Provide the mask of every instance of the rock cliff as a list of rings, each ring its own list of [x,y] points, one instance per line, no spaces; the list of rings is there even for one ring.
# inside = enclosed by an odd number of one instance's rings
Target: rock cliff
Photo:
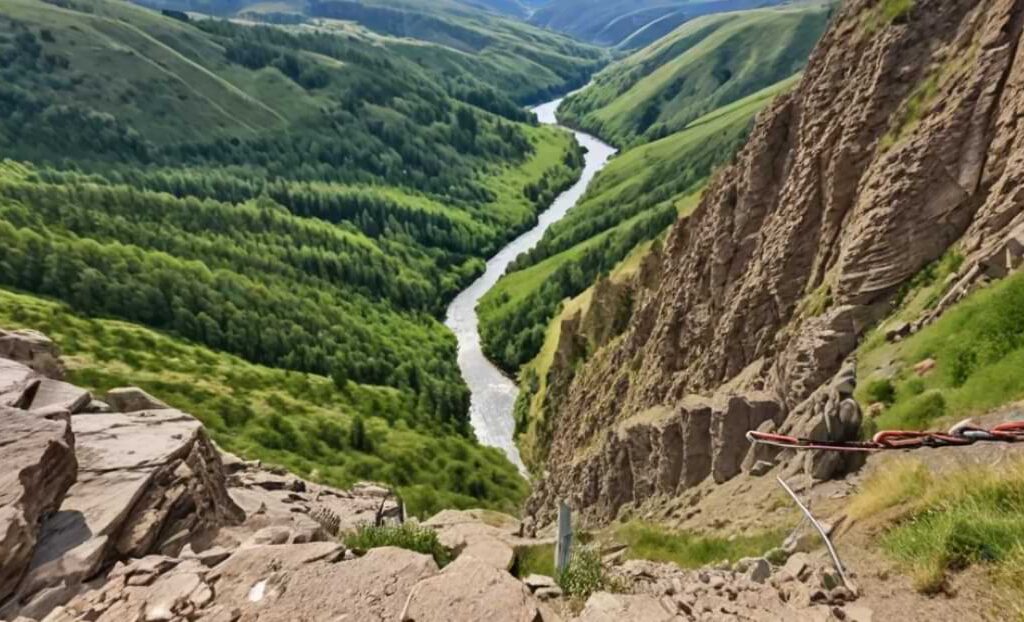
[[[732,164],[715,175],[695,212],[674,226],[660,255],[656,279],[637,279],[632,316],[622,332],[563,377],[549,401],[550,444],[545,474],[529,503],[529,511],[547,519],[556,499],[567,498],[596,522],[611,520],[623,509],[659,495],[674,495],[703,478],[725,479],[756,463],[743,434],[748,428],[781,429],[815,437],[839,438],[850,430],[824,422],[843,419],[855,430],[860,415],[850,397],[854,378],[841,370],[866,330],[887,315],[900,290],[916,273],[954,247],[965,259],[936,314],[988,277],[1001,276],[1021,264],[1024,234],[1024,132],[1019,126],[1024,98],[1024,62],[1019,62],[1024,0],[915,0],[907,10],[894,11],[878,0],[845,1],[811,58],[801,83],[759,116],[747,145]],[[819,462],[804,465],[812,475],[824,477],[845,465]]]

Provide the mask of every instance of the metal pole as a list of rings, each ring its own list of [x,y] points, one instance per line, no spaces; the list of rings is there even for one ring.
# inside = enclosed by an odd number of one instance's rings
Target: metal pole
[[[557,528],[557,534],[555,546],[555,566],[556,572],[560,573],[568,566],[571,552],[572,536],[571,519],[570,508],[564,500],[559,502]]]
[[[831,541],[822,525],[815,519],[807,507],[803,504],[795,493],[781,477],[777,475],[776,479],[784,489],[795,502],[818,532],[822,538],[826,545],[835,567],[845,587],[855,594],[859,593],[854,584],[850,582],[846,575],[845,570]]]

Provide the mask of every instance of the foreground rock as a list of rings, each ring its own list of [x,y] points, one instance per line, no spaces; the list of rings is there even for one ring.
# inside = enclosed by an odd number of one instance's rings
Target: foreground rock
[[[78,479],[67,491],[57,512],[44,521],[29,569],[12,604],[23,614],[38,617],[75,594],[84,583],[118,559],[140,557],[153,553],[177,555],[186,544],[201,545],[221,527],[241,523],[245,516],[228,495],[219,455],[197,420],[174,409],[131,413],[77,415],[70,418],[78,461]]]
[[[794,620],[818,621],[870,619],[870,612],[865,607],[853,605],[857,595],[840,584],[840,579],[824,558],[797,553],[780,566],[772,566],[762,558],[750,558],[738,561],[734,566],[685,571],[674,565],[638,560],[629,561],[611,571],[612,580],[628,594],[597,593],[589,599],[579,618],[580,622],[602,622],[616,620],[629,620],[657,622],[671,620],[715,621],[720,620]]]
[[[470,555],[462,555],[443,570],[439,575],[423,581],[417,585],[410,595],[401,617],[402,622],[447,622],[455,620],[486,620],[516,622],[539,622],[543,619],[538,603],[524,584],[507,573]]]
[[[13,593],[32,559],[42,521],[46,515],[57,510],[68,488],[74,483],[77,469],[73,437],[68,423],[63,421],[51,421],[23,413],[0,414],[0,517],[0,603]]]

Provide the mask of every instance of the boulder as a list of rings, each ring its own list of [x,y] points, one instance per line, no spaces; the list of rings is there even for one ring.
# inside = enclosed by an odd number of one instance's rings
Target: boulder
[[[42,333],[33,330],[25,329],[10,331],[0,329],[0,358],[9,359],[25,365],[34,371],[47,377],[61,380],[66,372],[60,358],[60,351],[54,342]]]
[[[40,383],[31,402],[30,408],[35,411],[44,410],[62,410],[72,414],[83,412],[92,400],[92,396],[88,391],[62,381],[44,378]]]
[[[50,421],[19,412],[10,412],[0,415],[0,499],[0,603],[15,591],[32,558],[42,520],[59,507],[69,487],[74,483],[78,469],[74,449],[74,439],[68,422]]]
[[[494,568],[505,571],[511,570],[515,560],[513,548],[496,538],[484,536],[472,539],[462,551],[460,556],[471,556]]]
[[[107,392],[104,402],[115,412],[133,412],[145,410],[156,410],[169,408],[166,404],[137,387],[114,388]]]
[[[499,620],[511,622],[536,622],[541,616],[538,602],[527,587],[508,573],[470,556],[460,556],[436,576],[422,581],[412,590],[401,616],[400,620],[411,622],[448,622],[454,620]]]
[[[634,622],[668,622],[674,619],[676,613],[668,611],[658,598],[651,595],[638,595],[614,594],[607,592],[597,592],[588,599],[583,610],[578,618],[578,622],[621,622],[627,620]]]

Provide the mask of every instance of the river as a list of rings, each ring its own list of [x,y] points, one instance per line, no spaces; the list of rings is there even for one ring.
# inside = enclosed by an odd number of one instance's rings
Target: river
[[[581,198],[590,182],[615,152],[614,148],[596,138],[581,132],[574,132],[577,140],[586,150],[585,163],[580,179],[570,188],[557,197],[549,207],[539,215],[538,224],[508,244],[487,262],[485,273],[458,295],[448,307],[445,324],[455,333],[458,340],[458,364],[471,393],[470,416],[472,427],[480,443],[502,449],[512,462],[525,474],[525,468],[513,439],[514,433],[513,409],[518,393],[518,388],[514,380],[508,377],[485,357],[481,348],[476,307],[480,298],[493,287],[511,262],[521,253],[530,249],[538,243],[549,226],[563,217]],[[555,113],[561,98],[534,108],[540,122],[546,124],[557,124]]]

